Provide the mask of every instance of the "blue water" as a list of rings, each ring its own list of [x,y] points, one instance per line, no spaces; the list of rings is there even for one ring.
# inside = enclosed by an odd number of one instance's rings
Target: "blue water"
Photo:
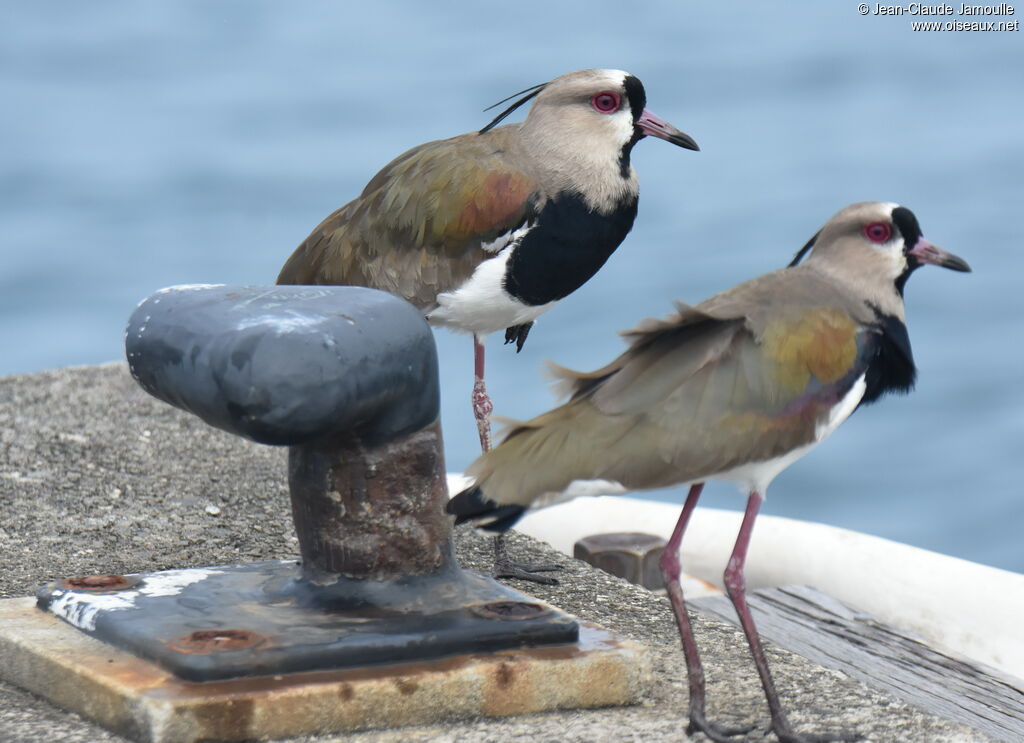
[[[834,437],[775,480],[764,511],[843,526],[1024,572],[1024,363],[1021,286],[1024,261],[1024,39],[1020,32],[914,33],[907,18],[860,16],[852,0],[775,3],[577,2],[454,3],[219,0],[57,2],[0,4],[0,375],[119,359],[123,326],[136,301],[175,282],[270,283],[293,248],[326,214],[355,195],[379,167],[412,145],[478,128],[490,118],[480,109],[520,89],[570,70],[593,66],[625,68],[645,81],[649,108],[698,139],[704,151],[693,154],[650,139],[634,151],[643,189],[638,226],[597,277],[540,321],[519,357],[492,338],[488,380],[498,414],[522,419],[553,403],[540,374],[545,357],[579,369],[603,364],[622,349],[615,331],[669,311],[673,297],[692,302],[782,264],[836,209],[859,199],[900,201],[915,210],[928,238],[971,261],[973,275],[924,268],[908,286],[908,322],[921,377],[915,394],[859,411]],[[448,463],[457,470],[473,459],[478,445],[469,406],[471,347],[468,337],[439,332]],[[714,486],[706,504],[739,509],[743,499],[728,486]]]

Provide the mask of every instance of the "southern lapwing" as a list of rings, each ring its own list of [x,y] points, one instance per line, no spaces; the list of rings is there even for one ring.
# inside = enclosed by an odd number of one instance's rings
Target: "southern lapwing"
[[[361,195],[326,218],[291,255],[278,276],[279,284],[345,284],[379,288],[402,296],[420,308],[432,324],[473,334],[476,379],[471,397],[483,451],[490,449],[490,402],[484,386],[484,338],[488,334],[505,329],[505,341],[521,349],[534,320],[593,276],[630,231],[637,212],[638,180],[629,158],[634,145],[646,135],[660,138],[686,149],[699,150],[694,140],[645,109],[645,90],[639,79],[623,71],[591,69],[573,72],[509,97],[517,99],[480,131],[424,144],[395,158],[368,183]],[[554,582],[510,564],[501,539],[496,542],[496,576]],[[532,99],[534,103],[523,123],[497,127],[509,114]]]
[[[538,495],[565,490],[572,481],[602,478],[636,490],[690,483],[689,495],[661,562],[686,657],[690,690],[689,731],[700,730],[716,741],[741,732],[720,727],[705,719],[703,673],[679,585],[679,545],[705,480],[733,481],[749,494],[745,514],[723,581],[738,614],[766,694],[776,735],[783,741],[842,740],[850,736],[804,737],[793,732],[781,708],[745,597],[744,564],[752,528],[767,487],[776,475],[831,434],[854,410],[889,393],[907,393],[913,386],[916,373],[904,319],[903,286],[912,272],[926,263],[969,272],[967,262],[925,241],[913,212],[899,205],[873,202],[851,205],[832,218],[786,268],[743,283],[692,307],[679,304],[677,313],[661,321],[648,320],[627,334],[630,348],[608,365],[591,373],[559,372],[572,395],[568,403],[512,428],[502,443],[469,467],[476,485],[453,498],[447,508],[460,521],[471,521],[490,531],[507,530]]]

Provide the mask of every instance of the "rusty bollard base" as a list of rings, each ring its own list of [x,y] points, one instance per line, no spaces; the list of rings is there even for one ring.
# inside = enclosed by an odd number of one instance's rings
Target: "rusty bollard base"
[[[185,680],[202,682],[257,675],[268,675],[434,659],[459,653],[495,651],[514,647],[572,643],[578,639],[578,626],[572,617],[498,583],[457,568],[431,575],[390,582],[346,581],[318,587],[302,579],[298,561],[271,561],[123,576],[85,576],[45,585],[37,594],[38,606],[95,638],[152,661]],[[424,606],[421,596],[446,599]]]
[[[590,708],[638,703],[649,689],[652,679],[648,654],[641,646],[580,620],[576,641],[488,651],[465,651],[445,657],[327,669],[304,650],[298,654],[317,670],[274,673],[200,682],[186,680],[157,663],[93,637],[48,611],[41,611],[33,598],[0,600],[0,677],[130,738],[147,743],[195,743],[199,741],[245,741],[455,721],[488,716],[519,715],[561,709]],[[246,625],[211,614],[201,600],[194,603],[184,590],[177,594],[189,608],[191,618],[184,627],[170,627],[160,641],[174,653],[192,658],[251,658],[243,663],[267,669],[281,647],[309,645],[311,636],[323,640],[323,649],[332,646],[325,625],[292,625],[287,633],[270,632],[268,622]],[[115,608],[115,597],[135,591],[170,594],[184,581],[193,586],[212,580],[212,568],[196,571],[171,571],[143,576],[89,576],[84,593],[109,597],[102,614],[96,604],[77,602],[76,622],[103,624],[102,617],[132,610]],[[483,601],[470,612],[484,621],[533,622],[537,607],[550,619],[566,615],[522,594],[512,601]],[[359,621],[342,614],[335,634],[347,635]],[[267,605],[255,604],[245,620],[274,612]],[[51,607],[69,595],[52,585],[48,599]],[[115,591],[124,579],[138,582]],[[288,634],[307,636],[296,643]],[[151,576],[165,576],[163,586]],[[400,636],[413,643],[410,633]]]

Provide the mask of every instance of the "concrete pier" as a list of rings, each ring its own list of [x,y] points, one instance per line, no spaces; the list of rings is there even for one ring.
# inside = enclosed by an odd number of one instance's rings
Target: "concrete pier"
[[[7,377],[0,384],[0,598],[31,596],[42,583],[71,576],[144,571],[295,557],[299,546],[292,532],[284,450],[255,445],[219,431],[144,394],[121,363]],[[595,622],[650,648],[656,680],[649,694],[637,706],[485,719],[299,740],[395,743],[411,741],[685,741],[686,676],[671,611],[666,600],[557,553],[525,537],[513,536],[515,553],[532,561],[565,563],[558,587],[530,586],[524,590],[587,621]],[[769,646],[768,652],[784,703],[798,731],[856,730],[872,741],[926,742],[994,740],[980,732],[923,711],[795,655]],[[729,625],[697,615],[695,625],[708,675],[709,716],[729,724],[768,720],[761,691],[741,635]],[[104,743],[125,740],[8,684],[0,684],[0,739],[6,743]],[[460,528],[455,545],[463,566],[486,570],[491,558],[489,539]]]

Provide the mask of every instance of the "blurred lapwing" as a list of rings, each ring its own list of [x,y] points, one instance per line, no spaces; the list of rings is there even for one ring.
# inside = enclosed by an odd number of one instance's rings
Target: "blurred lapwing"
[[[745,597],[744,564],[753,524],[771,480],[833,432],[858,407],[889,393],[908,393],[914,385],[916,372],[904,318],[903,288],[910,274],[925,263],[968,272],[967,262],[925,241],[913,212],[896,204],[869,202],[843,208],[797,255],[790,267],[753,279],[660,321],[648,320],[627,335],[631,347],[609,365],[588,374],[558,370],[572,394],[569,402],[512,429],[501,444],[478,459],[468,470],[477,483],[451,500],[447,510],[488,530],[508,530],[539,495],[565,490],[574,480],[607,479],[634,491],[690,483],[689,495],[661,562],[686,657],[690,688],[690,732],[700,730],[716,741],[744,731],[723,729],[705,719],[703,673],[679,585],[679,545],[705,480],[730,480],[749,494],[745,514],[723,581],[739,616],[767,698],[776,735],[783,741],[844,740],[846,735],[804,737],[793,732],[781,708]]]
[[[637,213],[638,179],[629,159],[633,146],[645,136],[657,137],[689,150],[699,149],[694,140],[646,110],[645,88],[637,78],[623,71],[591,69],[572,72],[509,97],[517,99],[480,131],[424,144],[397,157],[371,180],[360,196],[328,216],[291,255],[278,276],[279,284],[340,284],[373,287],[400,295],[419,307],[431,323],[474,335],[475,381],[472,398],[482,449],[489,450],[491,403],[484,386],[484,338],[488,334],[505,329],[505,340],[521,349],[534,320],[593,277],[630,231]],[[496,576],[554,582],[510,564],[501,539],[497,543]],[[523,123],[497,127],[509,114],[532,99],[534,103]]]

